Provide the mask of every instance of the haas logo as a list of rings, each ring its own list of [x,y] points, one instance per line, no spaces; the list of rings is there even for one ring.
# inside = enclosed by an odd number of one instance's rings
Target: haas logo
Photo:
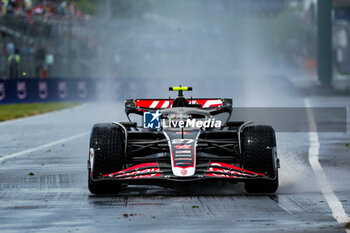
[[[188,174],[187,173],[187,170],[181,170],[181,174],[184,175]]]
[[[17,82],[17,97],[21,100],[25,99],[27,97],[26,82]]]
[[[39,84],[38,88],[39,94],[39,98],[42,99],[46,99],[48,96],[48,86],[46,81],[40,81]]]
[[[60,99],[62,99],[66,98],[68,94],[67,83],[64,81],[60,81],[58,84],[58,92]]]
[[[4,100],[6,96],[5,87],[4,83],[0,83],[0,101]]]
[[[83,99],[84,98],[88,97],[87,96],[87,89],[86,82],[81,81],[79,82],[78,83],[78,87],[77,85],[78,92],[78,96]]]

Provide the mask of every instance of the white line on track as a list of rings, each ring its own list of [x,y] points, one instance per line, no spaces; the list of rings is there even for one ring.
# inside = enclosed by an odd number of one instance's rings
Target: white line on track
[[[320,146],[319,139],[317,131],[317,127],[314,114],[311,108],[311,105],[309,99],[305,99],[304,101],[306,109],[309,126],[309,140],[310,144],[309,151],[309,161],[310,163],[321,191],[329,206],[335,219],[342,224],[346,223],[350,221],[350,217],[346,213],[341,203],[335,194],[333,190],[319,161],[319,150]],[[346,233],[350,233],[350,229],[346,229]]]
[[[72,136],[57,140],[49,143],[32,148],[22,151],[11,154],[6,155],[2,157],[0,157],[0,162],[2,162],[8,159],[23,155],[47,148],[59,144],[76,139],[83,136],[88,135],[89,132],[85,132],[83,133],[77,134]]]
[[[44,118],[52,116],[50,115],[65,113],[65,112],[79,110],[86,107],[88,105],[84,103],[84,104],[76,106],[71,108],[54,111],[40,114],[26,117],[9,120],[1,122],[0,123],[0,127],[3,126],[17,122],[21,122],[30,120],[35,119],[40,119]]]

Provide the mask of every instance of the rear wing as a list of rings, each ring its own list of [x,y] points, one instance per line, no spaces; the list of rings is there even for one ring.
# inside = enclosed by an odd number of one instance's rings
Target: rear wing
[[[153,111],[161,109],[171,108],[173,103],[174,99],[168,98],[170,99],[129,99],[125,100],[125,111],[128,116],[131,113],[135,113],[143,116],[143,112]],[[192,99],[188,99],[189,107],[199,108],[210,111],[214,116],[216,112],[221,113],[222,111],[227,112],[232,112],[232,99],[226,98],[194,98],[196,99],[190,98]]]

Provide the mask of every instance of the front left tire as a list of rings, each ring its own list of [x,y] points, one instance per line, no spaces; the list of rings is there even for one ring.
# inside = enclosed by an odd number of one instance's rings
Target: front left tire
[[[244,129],[242,136],[243,155],[243,159],[244,169],[255,172],[264,174],[273,179],[269,180],[261,179],[263,180],[247,180],[245,183],[245,188],[246,192],[251,193],[273,193],[277,191],[279,184],[278,175],[278,171],[277,158],[275,152],[276,148],[276,144],[275,133],[271,126],[249,126]]]

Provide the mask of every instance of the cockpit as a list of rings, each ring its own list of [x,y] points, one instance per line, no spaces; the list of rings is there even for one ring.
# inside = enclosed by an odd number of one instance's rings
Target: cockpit
[[[196,109],[187,107],[175,107],[177,108],[165,109],[160,111],[162,115],[161,116],[161,123],[163,128],[198,128],[198,124],[202,125],[211,118],[210,113],[206,111],[200,109]]]

